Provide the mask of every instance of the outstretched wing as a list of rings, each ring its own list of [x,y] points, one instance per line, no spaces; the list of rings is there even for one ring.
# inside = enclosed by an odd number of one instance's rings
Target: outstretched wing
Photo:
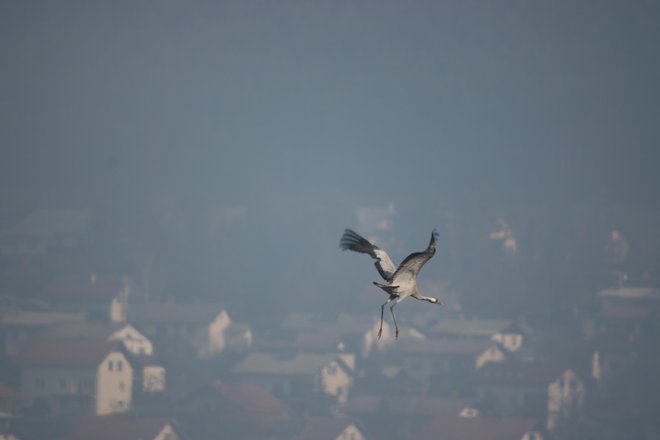
[[[386,252],[370,242],[366,239],[350,229],[346,229],[340,240],[340,248],[343,250],[349,250],[370,255],[374,259],[376,259],[375,266],[380,274],[386,281],[390,281],[396,269],[395,268],[389,256]]]
[[[426,249],[421,252],[415,252],[406,257],[393,274],[391,282],[395,284],[405,283],[409,280],[414,279],[426,262],[432,258],[435,253],[435,246],[438,234],[437,234],[436,230],[433,230],[430,242]]]

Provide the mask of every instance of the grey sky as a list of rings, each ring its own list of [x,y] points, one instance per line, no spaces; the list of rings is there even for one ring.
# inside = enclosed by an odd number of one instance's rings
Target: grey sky
[[[358,227],[356,208],[396,206],[395,232],[390,238],[405,251],[425,244],[429,231],[443,219],[438,213],[448,206],[488,207],[488,215],[528,203],[558,205],[565,203],[653,204],[660,182],[657,171],[660,130],[660,4],[655,1],[387,1],[379,2],[327,1],[90,1],[34,2],[6,0],[0,8],[0,184],[28,186],[68,205],[156,210],[188,203],[236,208],[245,218],[233,231],[252,235],[247,242],[265,249],[258,267],[266,268],[272,256],[285,251],[283,279],[273,281],[283,287],[302,269],[306,283],[328,275],[337,276],[349,266],[342,264],[326,273],[325,264],[337,258],[335,242],[344,226]],[[305,236],[305,244],[322,246],[325,250],[305,253],[301,244],[289,244],[295,231]]]

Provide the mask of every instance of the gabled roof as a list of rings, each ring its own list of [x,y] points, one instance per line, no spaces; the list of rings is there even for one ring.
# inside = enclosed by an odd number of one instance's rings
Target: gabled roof
[[[458,415],[461,410],[473,404],[472,400],[468,399],[452,398],[442,398],[422,396],[394,395],[383,396],[369,395],[363,395],[352,396],[346,406],[347,412],[353,415],[372,415],[386,413],[401,415],[411,415],[415,416],[426,415],[436,415],[440,414],[451,415]]]
[[[47,337],[55,339],[79,339],[106,340],[113,333],[127,325],[125,324],[119,324],[83,321],[70,322],[58,323],[47,328]]]
[[[301,440],[334,440],[350,426],[355,424],[351,419],[343,417],[309,417],[301,434],[297,438]]]
[[[207,324],[213,321],[222,311],[226,312],[226,308],[220,304],[185,303],[171,302],[151,302],[151,303],[136,305],[128,310],[129,319],[133,321],[156,323],[161,322],[185,322],[199,324]]]
[[[539,421],[535,419],[518,418],[474,417],[469,418],[439,415],[435,417],[423,430],[416,438],[418,440],[464,440],[468,439],[491,440],[518,440],[522,438],[525,433],[535,430],[539,425]]]
[[[556,380],[567,369],[561,366],[534,362],[508,361],[501,362],[491,362],[486,364],[479,370],[474,382],[478,384],[485,385],[508,386],[531,386],[546,387]]]
[[[316,374],[325,366],[335,360],[341,365],[343,365],[336,354],[298,354],[289,358],[283,358],[264,352],[253,352],[233,367],[232,373],[237,374],[267,374],[290,375],[303,375]]]
[[[507,320],[479,319],[442,319],[431,328],[430,334],[443,334],[459,336],[474,337],[489,337],[511,325],[511,321]]]
[[[19,363],[23,365],[40,366],[62,366],[95,367],[101,362],[112,352],[121,351],[119,343],[113,342],[90,340],[49,339],[41,338],[34,339],[18,353],[16,358]]]
[[[171,422],[167,419],[163,418],[137,417],[123,416],[98,416],[84,419],[77,425],[70,439],[73,440],[154,440],[160,432],[169,425],[172,426]]]
[[[263,388],[254,384],[236,384],[216,381],[211,384],[211,389],[220,396],[228,400],[243,412],[252,416],[283,417],[290,415],[292,411],[290,407]]]
[[[493,342],[487,339],[479,340],[441,340],[425,339],[423,340],[412,340],[400,345],[396,344],[391,345],[389,351],[398,353],[428,355],[466,356],[476,356],[491,346]]]
[[[40,295],[42,299],[53,302],[62,301],[109,302],[126,286],[128,282],[124,277],[108,275],[83,274],[73,274],[53,279],[41,293]]]

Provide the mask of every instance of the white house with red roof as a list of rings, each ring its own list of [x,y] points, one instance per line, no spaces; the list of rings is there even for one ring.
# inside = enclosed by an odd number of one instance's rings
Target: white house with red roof
[[[15,357],[21,371],[21,396],[25,403],[37,413],[77,413],[84,412],[100,415],[126,411],[131,407],[133,383],[133,368],[120,345],[115,342],[89,340],[43,339],[34,339]]]
[[[65,322],[48,327],[45,331],[48,339],[78,339],[121,342],[127,353],[131,355],[131,360],[135,369],[138,370],[137,377],[141,378],[142,390],[146,392],[160,392],[165,390],[166,370],[159,362],[155,355],[154,346],[150,339],[129,324],[123,323],[106,323],[86,321],[82,322]]]

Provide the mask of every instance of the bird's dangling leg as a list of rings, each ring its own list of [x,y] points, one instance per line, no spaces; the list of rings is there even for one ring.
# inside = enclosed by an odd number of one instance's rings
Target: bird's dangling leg
[[[391,305],[390,308],[390,309],[393,320],[395,327],[395,339],[398,339],[399,333],[398,325],[397,325],[394,312],[393,310],[395,305],[398,303],[396,302]]]
[[[384,308],[388,303],[392,301],[393,298],[391,296],[386,302],[381,305],[381,315],[380,326],[379,331],[377,337],[379,339],[381,338],[383,323]]]

